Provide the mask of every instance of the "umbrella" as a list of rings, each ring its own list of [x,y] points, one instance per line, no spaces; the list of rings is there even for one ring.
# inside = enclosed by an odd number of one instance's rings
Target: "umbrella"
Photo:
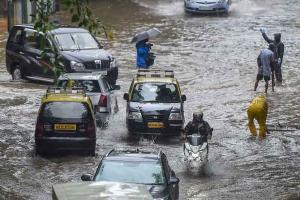
[[[138,33],[132,38],[131,43],[136,43],[143,40],[147,39],[154,38],[161,34],[161,32],[156,28],[151,28],[153,29],[149,29],[149,30]]]

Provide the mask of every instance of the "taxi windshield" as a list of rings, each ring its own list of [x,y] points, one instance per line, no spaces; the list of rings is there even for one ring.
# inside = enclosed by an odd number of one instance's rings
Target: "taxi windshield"
[[[172,83],[139,83],[137,84],[136,84],[133,90],[131,100],[134,102],[152,102],[169,103],[173,103],[180,102],[180,97],[178,89],[176,85]]]

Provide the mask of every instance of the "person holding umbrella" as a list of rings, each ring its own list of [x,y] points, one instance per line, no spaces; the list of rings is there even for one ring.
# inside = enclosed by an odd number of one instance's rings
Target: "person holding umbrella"
[[[136,43],[136,53],[137,51],[136,58],[136,62],[137,68],[147,69],[152,65],[153,65],[155,57],[153,53],[151,52],[150,51],[153,44],[152,44],[148,42],[150,38],[154,38],[158,36],[161,32],[157,29],[156,28],[152,28],[147,31],[144,31],[139,33],[134,36],[131,42],[132,43]]]
[[[136,43],[136,49],[137,53],[136,58],[136,62],[137,68],[148,69],[150,65],[149,66],[148,58],[149,60],[149,55],[151,47],[151,44],[146,42],[148,42],[148,39],[144,39]]]

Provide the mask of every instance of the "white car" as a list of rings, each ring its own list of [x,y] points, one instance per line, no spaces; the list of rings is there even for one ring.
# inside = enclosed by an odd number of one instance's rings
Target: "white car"
[[[72,87],[81,87],[85,88],[87,96],[89,96],[93,104],[96,118],[97,124],[103,125],[103,123],[106,123],[107,118],[110,114],[118,112],[119,108],[117,99],[115,93],[114,95],[114,90],[120,89],[120,86],[115,85],[114,87],[110,85],[105,75],[95,72],[90,73],[66,73],[60,76],[58,79],[57,85],[60,87],[68,87],[71,82]]]
[[[231,0],[184,0],[185,11],[191,13],[227,13],[229,12],[229,8],[231,4]]]

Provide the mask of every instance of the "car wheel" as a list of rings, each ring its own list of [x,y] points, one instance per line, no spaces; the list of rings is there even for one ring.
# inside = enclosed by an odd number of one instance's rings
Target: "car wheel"
[[[95,153],[95,149],[94,149],[90,151],[89,154],[89,155],[94,157],[96,154]]]
[[[37,146],[35,147],[36,155],[44,156],[45,154],[44,150],[43,150],[39,147]]]
[[[13,69],[12,74],[12,79],[15,80],[21,80],[23,78],[23,74],[20,66],[18,65]]]
[[[118,101],[116,99],[114,109],[114,113],[117,113],[119,110]]]

